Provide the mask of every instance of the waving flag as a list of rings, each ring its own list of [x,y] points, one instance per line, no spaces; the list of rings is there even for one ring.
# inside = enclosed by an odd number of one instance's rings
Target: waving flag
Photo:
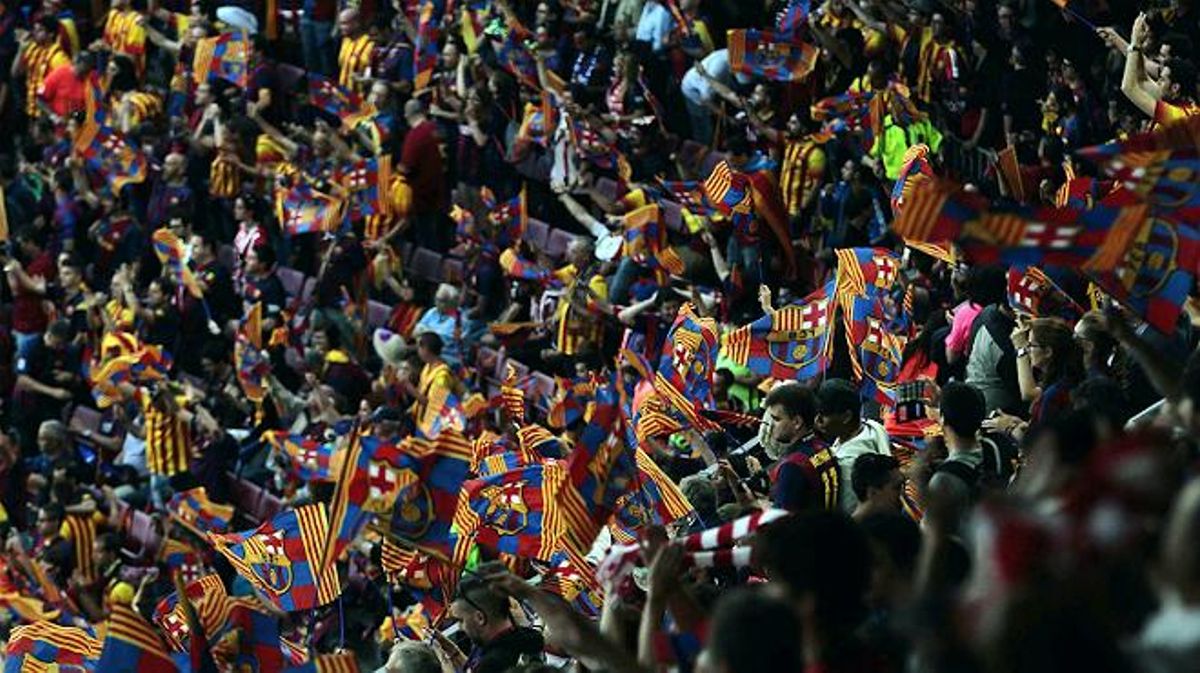
[[[391,156],[385,155],[378,157],[365,158],[344,166],[335,172],[334,179],[349,193],[345,202],[363,216],[391,214],[387,191],[391,181]]]
[[[302,435],[285,433],[277,431],[264,432],[264,438],[277,450],[287,455],[289,459],[289,471],[299,479],[305,482],[319,481],[324,482],[332,482],[334,478],[334,457],[337,449],[334,443],[324,442]]]
[[[415,437],[406,438],[399,446],[401,467],[411,473],[406,479],[415,478],[397,499],[391,518],[390,529],[393,535],[410,542],[420,550],[458,564],[467,550],[451,530],[463,486],[473,454],[471,443],[458,432],[448,431],[440,434],[436,440],[425,440]]]
[[[6,650],[5,673],[20,673],[37,670],[50,670],[43,666],[57,664],[60,669],[74,667],[80,670],[94,670],[101,651],[101,643],[85,630],[77,627],[63,626],[47,621],[16,627],[10,632]]]
[[[249,85],[250,40],[244,31],[235,33],[225,33],[215,37],[203,38],[198,41],[195,48],[193,60],[193,75],[197,84],[205,83],[214,78],[224,79],[243,89]]]
[[[437,64],[439,55],[438,44],[445,8],[445,0],[423,0],[419,10],[414,51],[414,72],[413,89],[419,91],[428,87]]]
[[[843,312],[846,331],[846,340],[851,356],[851,363],[855,376],[861,383],[861,391],[864,397],[873,399],[886,406],[894,405],[897,384],[906,338],[889,329],[890,319],[880,296],[859,297],[853,298]]]
[[[172,577],[177,574],[181,575],[185,583],[190,583],[200,578],[205,573],[205,566],[200,554],[193,546],[180,540],[172,538],[165,538],[160,546],[157,557],[158,561],[168,569],[168,575]]]
[[[811,0],[790,0],[780,13],[776,23],[777,32],[781,38],[788,38],[797,31],[803,23],[807,22],[811,9]]]
[[[639,541],[641,531],[647,526],[671,524],[694,514],[694,508],[679,488],[645,451],[638,447],[635,451],[635,459],[638,472],[636,481],[631,490],[623,494],[617,501],[614,515],[609,528],[617,544],[629,544]]]
[[[374,515],[384,515],[391,512],[398,496],[417,479],[417,475],[403,470],[402,457],[395,445],[383,442],[374,437],[362,435],[356,431],[351,437],[346,453],[333,481],[337,484],[330,510],[330,533],[322,554],[322,564],[328,564],[336,561]]]
[[[837,303],[836,282],[831,281],[796,304],[784,307],[748,325],[736,329],[729,333],[724,344],[725,353],[735,364],[748,367],[754,374],[780,380],[808,381],[821,376],[829,365],[832,355],[832,333]]]
[[[772,81],[793,82],[803,80],[814,68],[820,51],[811,45],[794,39],[788,39],[770,32],[753,29],[729,30],[727,35],[730,66],[734,71],[767,79]]]
[[[535,89],[540,88],[536,61],[523,42],[531,36],[528,30],[518,24],[510,22],[499,47],[496,52],[496,58],[500,65],[517,79],[520,83]]]
[[[1118,208],[1100,205],[1089,211],[1048,208],[1021,208],[1010,210],[990,210],[982,197],[952,190],[934,183],[925,183],[911,193],[911,198],[892,226],[899,236],[923,242],[957,241],[974,262],[981,264],[1000,262],[1022,266],[1050,266],[1073,267],[1089,272],[1115,271],[1140,234],[1151,224],[1149,205],[1137,203]]]
[[[1038,317],[1060,317],[1073,322],[1083,314],[1083,309],[1061,289],[1040,269],[1035,266],[1027,269],[1011,268],[1007,275],[1008,295],[1009,305],[1018,313]]]
[[[60,610],[48,608],[42,600],[22,595],[15,591],[0,591],[0,614],[8,623],[17,624],[56,620],[61,614]]]
[[[107,673],[176,673],[178,668],[167,652],[164,644],[155,628],[130,606],[122,603],[115,603],[110,606],[106,632],[97,670]]]
[[[359,669],[355,655],[351,652],[345,652],[334,654],[318,654],[310,662],[283,669],[282,673],[359,673]]]
[[[928,160],[929,148],[926,144],[918,144],[909,148],[905,153],[898,177],[891,193],[891,206],[894,213],[899,213],[907,195],[911,193],[915,186],[935,176]]]
[[[514,279],[536,281],[548,285],[552,279],[551,273],[547,270],[540,267],[534,263],[519,256],[515,248],[508,248],[501,253],[499,260],[499,265],[506,275]]]
[[[213,573],[187,583],[185,590],[189,601],[193,606],[204,632],[215,639],[224,629],[228,621],[232,605],[221,578]],[[175,592],[161,599],[154,610],[153,620],[161,629],[168,644],[177,652],[187,651],[190,634],[190,629],[183,606]]]
[[[148,164],[144,153],[126,139],[124,135],[114,129],[89,120],[79,127],[72,146],[74,153],[82,157],[87,167],[105,178],[114,195],[119,195],[126,185],[143,183],[148,175]]]
[[[352,129],[373,112],[368,104],[357,93],[341,87],[334,80],[312,72],[307,73],[309,101],[316,108],[340,121],[343,128]]]
[[[171,498],[168,509],[173,518],[195,533],[202,536],[206,533],[226,533],[233,516],[234,510],[232,505],[219,504],[209,500],[205,487],[199,486],[195,488],[177,493]]]
[[[240,598],[231,599],[230,626],[240,631],[237,650],[232,657],[232,671],[281,671],[284,667],[284,648],[288,647],[280,635],[280,620],[275,614],[268,612],[258,599]],[[292,651],[289,647],[289,657]]]
[[[208,537],[216,550],[228,559],[235,569],[280,610],[287,612],[310,609],[331,602],[341,593],[336,566],[330,563],[325,569],[318,566],[321,560],[322,546],[328,535],[329,523],[324,504],[314,504],[283,512],[254,530],[241,533],[218,535],[210,533]]]
[[[889,293],[900,278],[901,261],[897,255],[887,248],[848,248],[835,251],[838,262],[837,271],[837,291],[840,297],[852,296],[865,297]]]
[[[477,543],[491,549],[523,558],[537,558],[548,561],[553,553],[562,528],[557,505],[558,493],[566,484],[567,476],[562,464],[557,461],[525,466],[517,470],[467,482],[464,486],[464,507],[460,507],[454,521],[458,530],[475,532]]]
[[[814,121],[841,119],[856,127],[866,126],[871,100],[875,97],[873,92],[852,91],[818,100],[810,107],[810,115]]]
[[[719,331],[715,320],[698,316],[690,303],[685,303],[681,308],[666,339],[656,375],[652,383],[654,389],[689,425],[701,429],[716,429],[717,425],[703,416],[701,412],[706,409],[712,409],[715,405],[711,389],[719,339]]]
[[[342,222],[345,203],[340,199],[317,190],[303,180],[289,187],[276,187],[275,196],[277,217],[289,235],[299,235],[307,233],[336,231]]]
[[[540,585],[541,589],[557,595],[572,605],[575,610],[591,618],[598,617],[603,603],[603,589],[595,578],[594,571],[583,555],[569,550],[560,550],[554,554],[547,569],[541,572],[542,581]]]
[[[624,243],[623,254],[638,263],[661,269],[670,274],[682,275],[684,270],[682,259],[668,246],[665,224],[662,217],[662,208],[656,203],[652,203],[626,213],[623,219],[624,233]]]
[[[187,262],[183,244],[177,236],[167,228],[162,228],[154,232],[152,236],[154,251],[160,262],[169,273],[176,285],[186,288],[193,297],[199,298],[203,297],[203,292]]]
[[[1181,215],[1171,216],[1164,213],[1157,213],[1152,215],[1139,231],[1127,253],[1114,271],[1090,274],[1096,284],[1114,299],[1125,305],[1161,332],[1172,334],[1175,330],[1177,321],[1194,283],[1196,270],[1200,265],[1200,234],[1190,220],[1185,222]]]

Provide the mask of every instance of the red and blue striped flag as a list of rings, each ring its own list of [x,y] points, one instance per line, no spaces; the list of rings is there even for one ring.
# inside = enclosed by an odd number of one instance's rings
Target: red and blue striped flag
[[[753,374],[779,380],[809,381],[820,377],[830,364],[832,353],[832,331],[837,304],[836,282],[832,280],[796,304],[781,308],[748,325],[735,329],[727,335],[724,345],[724,353],[733,363],[749,368]]]
[[[256,529],[240,533],[218,535],[210,533],[208,537],[216,550],[229,560],[233,567],[281,611],[288,612],[310,609],[331,602],[341,593],[336,566],[331,563],[323,568],[319,565],[322,559],[322,548],[329,531],[329,522],[324,504],[313,504],[282,512]]]
[[[337,448],[334,443],[321,441],[307,436],[276,431],[267,431],[263,436],[275,449],[288,456],[289,473],[304,482],[332,482],[334,478],[334,456]]]
[[[168,510],[174,519],[201,536],[207,533],[223,533],[227,531],[234,512],[234,506],[212,502],[208,497],[204,485],[177,493],[171,498]]]
[[[205,83],[214,78],[224,79],[243,89],[249,85],[250,59],[250,41],[245,32],[233,32],[199,40],[195,47],[193,62],[193,75],[197,84]]]
[[[1043,271],[1035,266],[1024,269],[1013,267],[1007,273],[1007,291],[1009,304],[1016,313],[1037,317],[1059,317],[1072,322],[1080,318],[1084,310],[1068,295]]]
[[[154,251],[160,262],[165,268],[177,286],[186,288],[191,295],[196,298],[203,298],[203,291],[187,261],[183,244],[177,236],[167,228],[162,228],[154,232],[152,236]]]
[[[92,634],[79,627],[63,626],[47,621],[15,627],[8,636],[4,673],[21,673],[32,670],[50,670],[43,667],[38,668],[38,664],[57,664],[61,670],[74,668],[83,671],[95,671],[101,651],[101,644]]]
[[[567,474],[561,462],[549,462],[526,466],[509,472],[469,481],[464,484],[464,506],[458,509],[455,526],[461,531],[474,531],[477,543],[490,549],[522,558],[534,558],[550,561],[562,529],[557,502],[560,490],[567,487]]]
[[[776,22],[776,28],[778,33],[781,37],[793,35],[808,19],[811,9],[811,0],[789,0],[786,6],[780,13]]]
[[[124,135],[114,129],[91,120],[86,120],[79,128],[73,142],[73,152],[82,157],[87,167],[105,178],[114,196],[120,195],[125,186],[144,182],[148,175],[148,163],[143,151],[127,140]]]
[[[176,673],[179,669],[167,652],[166,647],[155,628],[129,605],[120,602],[111,604],[102,650],[96,670],[108,673]]]
[[[770,32],[754,29],[735,29],[727,32],[730,67],[736,72],[781,82],[795,82],[805,79],[815,66],[820,50],[806,43]]]
[[[345,202],[341,199],[319,191],[305,181],[301,180],[289,187],[277,186],[275,192],[276,214],[287,233],[292,236],[315,232],[332,232],[338,229],[343,220]]]
[[[673,412],[689,426],[702,430],[716,429],[720,427],[705,417],[702,411],[716,407],[712,392],[712,382],[719,343],[719,330],[714,319],[700,317],[690,303],[685,303],[680,309],[666,338],[655,376],[652,383],[654,389],[667,403]]]
[[[433,73],[437,66],[439,56],[438,43],[446,7],[444,0],[423,0],[419,9],[414,50],[414,73],[413,88],[418,91],[427,88],[431,81]]]
[[[894,405],[896,389],[906,338],[889,329],[891,318],[887,313],[883,300],[879,295],[853,297],[843,309],[847,347],[850,351],[852,368],[856,377],[860,382],[860,391],[864,398],[873,399],[886,406]]]
[[[211,573],[185,584],[185,591],[188,599],[196,611],[200,623],[205,633],[214,638],[218,637],[226,628],[232,607],[228,594],[220,577]],[[159,601],[153,615],[153,620],[160,628],[167,643],[177,652],[187,652],[192,629],[187,620],[184,608],[176,593],[171,593]]]

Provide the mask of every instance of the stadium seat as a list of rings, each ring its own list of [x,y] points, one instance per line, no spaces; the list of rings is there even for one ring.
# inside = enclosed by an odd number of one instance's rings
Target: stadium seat
[[[136,550],[137,556],[144,560],[153,559],[158,550],[161,538],[155,520],[148,514],[138,510],[130,510],[129,521],[129,527],[126,534],[128,538],[136,543]]]
[[[550,234],[550,226],[546,223],[540,220],[530,218],[527,222],[523,238],[527,242],[535,249],[544,249],[548,238]]]
[[[386,325],[390,316],[392,308],[388,305],[378,301],[370,300],[368,304],[368,309],[367,320],[369,327],[373,330]]]
[[[576,237],[573,235],[561,229],[552,229],[544,249],[547,254],[556,259],[561,259],[565,254],[569,245]]]
[[[442,278],[444,282],[458,284],[463,281],[464,267],[463,262],[459,260],[447,258],[442,262]]]
[[[411,265],[412,273],[423,279],[436,283],[441,281],[441,274],[442,256],[436,252],[425,248],[417,248],[414,253]]]
[[[601,177],[596,180],[596,190],[606,198],[614,201],[620,197],[619,191],[620,187],[616,181],[605,177]]]

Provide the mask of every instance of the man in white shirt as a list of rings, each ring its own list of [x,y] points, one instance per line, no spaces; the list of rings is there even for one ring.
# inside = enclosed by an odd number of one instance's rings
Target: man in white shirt
[[[674,21],[669,11],[663,3],[658,0],[648,0],[643,6],[636,28],[635,37],[637,41],[649,44],[651,51],[657,54],[664,52],[667,46]]]
[[[840,474],[839,482],[847,486],[853,483],[854,465],[857,457],[872,453],[891,456],[890,440],[882,425],[875,421],[861,418],[861,398],[856,388],[848,381],[841,379],[830,379],[821,384],[817,391],[817,414],[815,423],[818,433],[831,444],[830,448],[837,462]],[[854,512],[860,502],[852,487],[839,488],[839,507],[847,516]]]
[[[751,79],[740,73],[734,73],[730,63],[728,49],[716,49],[686,71],[681,83],[681,89],[688,111],[692,126],[692,139],[703,144],[711,144],[713,132],[713,116],[722,95],[721,90],[725,90],[725,96],[732,96],[732,88],[738,83],[748,83]]]

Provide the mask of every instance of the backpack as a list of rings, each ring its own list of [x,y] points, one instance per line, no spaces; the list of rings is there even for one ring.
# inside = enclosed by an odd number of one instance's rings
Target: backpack
[[[960,461],[946,460],[935,466],[934,473],[943,472],[959,478],[971,488],[973,497],[977,498],[986,492],[1003,491],[1012,477],[1017,456],[1017,445],[1011,437],[1003,434],[986,434],[979,439],[982,452],[982,463],[976,468]]]

